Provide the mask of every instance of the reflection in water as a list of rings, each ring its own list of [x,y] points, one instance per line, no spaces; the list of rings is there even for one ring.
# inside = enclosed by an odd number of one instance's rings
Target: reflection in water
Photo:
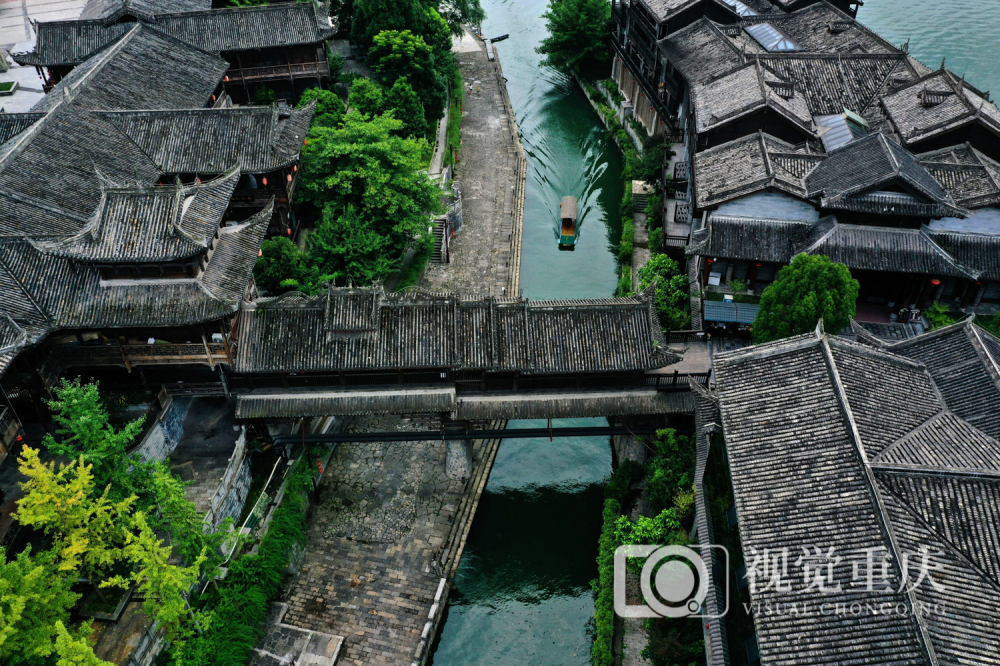
[[[510,33],[511,37],[497,46],[527,157],[527,175],[522,252],[521,286],[525,296],[538,299],[605,297],[613,293],[617,283],[616,260],[611,245],[617,243],[621,232],[618,210],[623,192],[621,184],[622,157],[576,84],[565,75],[539,65],[540,57],[533,49],[547,33],[541,14],[545,11],[546,0],[488,0],[483,3],[488,16],[482,27],[486,36]],[[559,252],[559,200],[566,195],[578,197],[579,238],[574,252]]]
[[[944,56],[947,68],[960,76],[964,75],[971,84],[984,91],[993,91],[995,98],[1000,94],[1000,70],[997,66],[997,46],[1000,42],[1000,21],[997,16],[998,5],[997,1],[971,0],[950,0],[946,3],[935,0],[870,0],[859,10],[858,19],[892,43],[900,45],[910,40],[910,54],[932,69],[938,69]]]
[[[539,439],[505,440],[499,450],[494,470],[480,503],[458,572],[447,616],[433,660],[434,666],[471,666],[483,664],[589,665],[590,637],[586,630],[594,609],[589,584],[596,576],[596,560],[603,496],[602,484],[611,473],[611,456],[606,438]],[[567,419],[553,421],[556,426],[605,425],[604,419]],[[511,421],[508,428],[545,427],[545,421]]]

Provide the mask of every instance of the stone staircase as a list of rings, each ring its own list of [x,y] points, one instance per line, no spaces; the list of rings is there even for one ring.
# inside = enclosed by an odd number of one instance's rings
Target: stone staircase
[[[447,259],[447,240],[445,236],[447,227],[444,219],[435,220],[432,233],[435,239],[433,253],[430,260],[435,263],[446,263]]]

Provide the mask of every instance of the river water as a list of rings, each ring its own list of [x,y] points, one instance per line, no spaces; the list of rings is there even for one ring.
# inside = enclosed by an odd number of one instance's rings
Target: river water
[[[596,554],[602,504],[602,486],[612,470],[607,439],[504,440],[474,521],[432,662],[434,666],[467,666],[492,665],[587,666],[591,639],[587,632],[594,613],[589,583],[596,575]],[[611,248],[621,234],[616,212],[621,198],[622,159],[580,91],[568,77],[541,65],[534,49],[546,33],[544,22],[545,0],[485,0],[487,16],[483,29],[487,37],[510,33],[510,39],[497,44],[528,159],[521,276],[523,295],[535,299],[603,297],[614,293],[617,265]],[[912,55],[934,69],[945,56],[948,67],[977,86],[1000,96],[1000,70],[995,63],[1000,40],[1000,3],[996,0],[868,0],[859,13],[860,20],[896,45],[909,41]],[[580,199],[580,238],[575,252],[558,251],[558,201],[566,194]],[[543,426],[545,422],[510,422],[510,428]],[[556,425],[585,425],[596,420],[570,419]]]
[[[589,628],[595,607],[589,584],[597,576],[596,559],[603,503],[603,484],[612,472],[608,438],[543,439],[503,440],[464,551],[433,660],[433,666],[523,665],[585,666],[591,662]],[[511,35],[497,46],[527,157],[527,171],[521,273],[523,295],[534,300],[612,296],[617,282],[614,246],[621,235],[618,207],[622,196],[622,157],[576,84],[563,74],[542,66],[534,49],[547,32],[542,17],[547,0],[485,0],[485,36]],[[558,250],[558,203],[565,194],[578,197],[580,234],[575,251]],[[553,422],[563,426],[606,425],[604,419],[566,419]],[[545,427],[545,421],[511,421],[508,428]]]

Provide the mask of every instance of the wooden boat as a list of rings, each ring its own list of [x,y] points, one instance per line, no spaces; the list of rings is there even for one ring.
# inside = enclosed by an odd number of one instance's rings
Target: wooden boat
[[[577,198],[570,196],[566,196],[562,198],[560,205],[561,229],[561,234],[559,244],[559,250],[573,250],[577,240]]]

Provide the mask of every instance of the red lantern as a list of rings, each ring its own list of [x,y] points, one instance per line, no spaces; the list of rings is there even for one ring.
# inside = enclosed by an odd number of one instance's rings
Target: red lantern
[[[259,250],[258,255],[258,257],[262,257],[262,250]]]
[[[292,176],[291,174],[287,174],[286,176],[287,182],[291,183],[292,181]]]
[[[267,186],[267,178],[265,177],[261,179],[264,186]]]
[[[202,182],[200,178],[201,177],[196,177],[196,184],[199,184],[199,186]]]
[[[931,284],[935,286],[939,286],[941,283],[942,282],[938,279],[932,279],[931,282]]]
[[[227,74],[224,78],[225,83],[226,82],[230,82],[228,81],[230,80]]]
[[[214,102],[216,101],[216,96],[214,95],[211,96],[211,101]]]
[[[297,172],[297,165],[293,165],[293,171],[296,172]]]
[[[286,228],[287,235],[291,236],[292,235],[292,231],[289,227],[287,230]]]
[[[308,139],[304,139],[303,143],[304,147],[306,145],[308,145]]]
[[[317,462],[318,466],[319,473],[321,474],[323,473],[323,469],[322,462],[318,460]]]
[[[763,264],[761,263],[757,263],[754,265],[758,268],[762,267]]]

